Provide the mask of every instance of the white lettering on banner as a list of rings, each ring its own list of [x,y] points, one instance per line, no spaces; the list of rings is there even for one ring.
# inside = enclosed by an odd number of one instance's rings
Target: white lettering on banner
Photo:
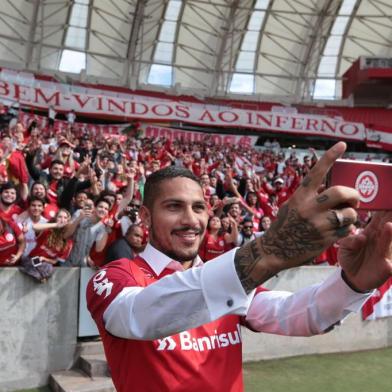
[[[193,337],[189,331],[185,331],[178,334],[179,340],[179,348],[184,351],[189,351],[191,350],[201,352],[206,350],[210,350],[224,348],[233,345],[240,344],[242,341],[240,326],[238,323],[235,331],[219,334],[216,329],[214,335],[209,335],[201,337]],[[178,347],[173,337],[170,336],[163,339],[157,339],[158,344],[157,351],[171,351]]]
[[[204,104],[191,102],[181,103],[169,98],[160,98],[121,93],[121,97],[113,97],[113,92],[107,93],[103,90],[91,88],[86,88],[84,93],[76,92],[76,87],[80,92],[80,86],[63,85],[53,82],[46,82],[43,88],[37,79],[27,87],[10,81],[0,80],[0,98],[19,102],[19,104],[47,109],[52,104],[57,110],[68,111],[72,109],[79,113],[89,114],[108,115],[125,120],[131,119],[165,121],[183,121],[204,126],[232,126],[288,133],[317,135],[357,140],[365,140],[365,124],[346,121],[341,118],[335,118],[324,115],[318,115],[298,113],[285,113],[239,109],[227,106],[209,105],[207,110]]]
[[[114,284],[107,279],[109,278],[105,278],[106,274],[106,270],[102,270],[94,276],[93,281],[94,290],[98,296],[102,295],[105,291],[105,298],[109,296],[111,293],[113,285]]]

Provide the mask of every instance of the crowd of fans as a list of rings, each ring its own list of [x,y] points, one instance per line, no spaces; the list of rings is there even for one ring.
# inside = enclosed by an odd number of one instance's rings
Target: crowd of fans
[[[175,141],[128,136],[125,142],[116,137],[89,134],[76,126],[72,120],[66,130],[55,130],[53,121],[43,130],[33,121],[27,129],[20,123],[2,129],[0,144],[0,266],[16,266],[39,281],[45,282],[53,272],[53,266],[88,266],[95,269],[113,260],[123,257],[131,258],[142,251],[148,239],[148,231],[139,220],[138,210],[142,202],[145,179],[153,172],[170,164],[188,168],[200,178],[210,216],[207,233],[200,249],[200,258],[207,261],[264,233],[276,218],[279,207],[288,199],[317,160],[316,152],[312,150],[300,160],[294,151],[286,155],[276,142],[267,144],[261,152],[248,146],[216,145],[208,135],[201,142]],[[336,249],[330,249],[315,262],[336,263]]]

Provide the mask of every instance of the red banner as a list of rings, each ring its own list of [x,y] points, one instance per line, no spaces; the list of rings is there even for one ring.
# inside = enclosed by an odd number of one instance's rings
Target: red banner
[[[351,140],[367,142],[369,146],[392,150],[392,140],[391,115],[387,109],[374,109],[374,116],[371,108],[363,109],[331,107],[327,108],[305,107],[292,107],[287,110],[284,106],[254,103],[252,109],[250,103],[230,102],[219,104],[200,103],[191,98],[183,99],[162,95],[134,94],[130,90],[96,86],[67,85],[37,78],[32,74],[27,80],[25,73],[20,77],[18,71],[9,71],[1,70],[0,75],[0,100],[7,102],[16,102],[20,105],[43,109],[53,106],[57,111],[66,112],[74,109],[76,113],[96,118],[117,119],[128,121],[135,119],[152,122],[182,122],[207,127],[220,127],[241,128],[253,130],[279,132],[296,135],[312,135],[350,141]]]

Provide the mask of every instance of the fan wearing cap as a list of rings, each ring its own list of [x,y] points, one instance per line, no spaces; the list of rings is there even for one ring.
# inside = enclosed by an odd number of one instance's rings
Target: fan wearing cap
[[[274,192],[277,198],[277,203],[279,207],[287,200],[289,196],[289,192],[287,187],[284,184],[284,180],[280,177],[274,180]]]
[[[54,157],[48,157],[41,167],[45,169],[49,167],[52,160],[58,160],[64,163],[64,171],[63,178],[72,178],[80,166],[78,162],[74,160],[73,155],[73,149],[76,147],[71,142],[64,138],[62,138],[59,142],[57,150]]]

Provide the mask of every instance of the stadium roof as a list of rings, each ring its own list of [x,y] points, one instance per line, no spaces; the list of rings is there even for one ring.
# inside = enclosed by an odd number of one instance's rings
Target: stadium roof
[[[129,87],[133,89],[166,91],[172,94],[192,94],[198,97],[226,97],[289,102],[310,101],[321,98],[340,99],[342,75],[360,55],[390,57],[392,48],[392,3],[386,0],[141,0],[2,0],[0,14],[2,28],[0,34],[0,66],[54,75],[61,81],[79,81]]]

